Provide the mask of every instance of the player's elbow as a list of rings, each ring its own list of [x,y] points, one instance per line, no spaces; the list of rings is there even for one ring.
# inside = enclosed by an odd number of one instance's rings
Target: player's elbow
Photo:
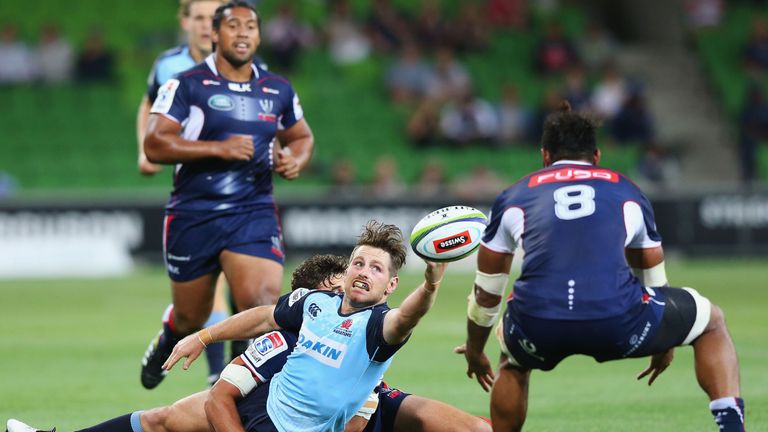
[[[166,162],[165,153],[166,155],[167,146],[164,140],[155,132],[148,132],[144,140],[144,151],[148,160],[153,163],[162,163]]]

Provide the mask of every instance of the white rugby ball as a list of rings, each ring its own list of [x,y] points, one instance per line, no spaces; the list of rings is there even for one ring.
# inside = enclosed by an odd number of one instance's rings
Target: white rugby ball
[[[458,205],[445,207],[428,214],[419,221],[413,229],[410,238],[411,247],[416,254],[425,260],[437,262],[447,262],[461,259],[473,253],[478,247],[487,224],[487,218],[483,213],[472,207]]]

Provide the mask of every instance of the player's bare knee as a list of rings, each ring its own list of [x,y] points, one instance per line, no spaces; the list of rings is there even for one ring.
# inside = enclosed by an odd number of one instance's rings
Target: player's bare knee
[[[710,320],[708,324],[707,329],[708,331],[725,330],[725,319],[723,310],[715,304],[711,304],[711,309]]]
[[[207,314],[203,314],[194,312],[186,312],[175,309],[174,314],[174,324],[177,332],[181,334],[189,334],[201,328],[208,318]]]
[[[492,426],[486,421],[478,417],[473,417],[470,425],[467,430],[473,432],[492,432]]]
[[[166,406],[164,407],[154,408],[141,413],[140,422],[145,432],[169,432],[169,430],[166,423],[170,415],[171,407]]]

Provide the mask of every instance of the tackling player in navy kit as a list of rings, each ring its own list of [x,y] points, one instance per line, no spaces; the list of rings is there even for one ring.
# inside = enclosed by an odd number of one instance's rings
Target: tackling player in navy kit
[[[173,313],[166,322],[161,336],[150,346],[142,366],[142,382],[146,388],[154,388],[166,375],[161,367],[174,344],[184,336],[202,327],[211,311],[215,280],[221,270],[226,275],[238,310],[244,310],[258,305],[274,304],[277,299],[283,268],[282,236],[275,204],[272,195],[272,170],[289,180],[297,178],[310,159],[314,145],[313,137],[293,88],[285,79],[255,66],[252,60],[260,41],[258,14],[248,2],[238,1],[221,6],[215,12],[212,37],[216,49],[204,62],[168,80],[160,89],[151,111],[145,142],[147,158],[154,163],[174,164],[174,188],[166,208],[163,245],[167,270],[172,282]],[[276,136],[284,146],[279,152],[272,146]]]
[[[649,386],[670,364],[675,346],[690,345],[694,347],[696,378],[711,400],[710,408],[721,431],[744,431],[744,407],[740,392],[737,356],[720,309],[691,288],[667,288],[661,239],[657,232],[651,205],[641,191],[623,175],[597,166],[600,156],[595,137],[596,123],[576,113],[565,103],[562,112],[551,114],[545,122],[541,148],[545,168],[532,173],[502,192],[493,204],[490,220],[479,251],[477,277],[469,297],[466,352],[469,377],[474,376],[486,391],[492,386],[491,415],[494,431],[520,431],[526,418],[529,379],[533,369],[549,371],[565,358],[576,353],[591,356],[599,362],[623,358],[651,356],[650,365],[637,379],[650,375]],[[521,274],[514,285],[503,319],[495,330],[504,356],[496,378],[483,350],[500,308],[515,250],[524,251]]]

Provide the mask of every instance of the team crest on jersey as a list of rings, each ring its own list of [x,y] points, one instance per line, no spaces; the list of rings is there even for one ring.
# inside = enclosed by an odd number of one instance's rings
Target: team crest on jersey
[[[351,328],[353,324],[353,320],[351,319],[346,319],[338,326],[333,330],[334,333],[347,337],[351,337],[352,333]]]
[[[221,111],[232,111],[235,107],[235,103],[229,96],[223,95],[214,95],[209,98],[207,103],[210,108]]]
[[[158,89],[158,94],[151,111],[153,113],[168,113],[173,103],[175,93],[180,84],[180,81],[176,79],[170,79]]]
[[[277,120],[277,116],[271,112],[274,110],[274,101],[267,99],[259,99],[259,105],[262,111],[258,115],[258,119],[261,121],[274,122]]]

